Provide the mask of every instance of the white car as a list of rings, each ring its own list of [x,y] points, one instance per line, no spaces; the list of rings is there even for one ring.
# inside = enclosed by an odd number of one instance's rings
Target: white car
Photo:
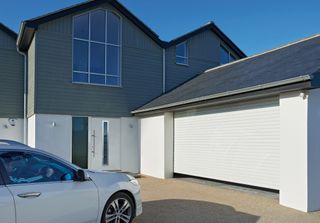
[[[118,173],[84,170],[72,164],[46,152],[31,148],[25,145],[16,142],[4,140],[0,140],[0,223],[130,223],[134,218],[142,213],[142,204],[140,196],[140,187],[136,179],[128,175]]]

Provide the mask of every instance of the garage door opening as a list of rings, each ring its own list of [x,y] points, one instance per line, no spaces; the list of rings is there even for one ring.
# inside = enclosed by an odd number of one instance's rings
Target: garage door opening
[[[187,175],[233,183],[261,188],[268,188],[276,191],[279,190],[280,160],[280,123],[279,98],[271,98],[262,100],[236,104],[212,107],[176,112],[174,120],[174,173]]]

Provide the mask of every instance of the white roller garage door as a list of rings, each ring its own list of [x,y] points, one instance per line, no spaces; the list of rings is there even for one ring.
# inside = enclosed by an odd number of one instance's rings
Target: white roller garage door
[[[191,110],[175,113],[175,135],[174,172],[178,173],[244,184],[275,189],[279,189],[280,153],[280,125],[279,102],[278,98],[257,101],[231,105]]]

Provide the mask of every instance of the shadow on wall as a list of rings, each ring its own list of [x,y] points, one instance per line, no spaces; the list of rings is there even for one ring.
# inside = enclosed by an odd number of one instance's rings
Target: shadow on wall
[[[236,211],[233,207],[214,203],[200,201],[188,200],[162,200],[160,201],[152,201],[143,203],[144,213],[135,220],[134,223],[255,223],[259,220],[259,216],[256,216]]]

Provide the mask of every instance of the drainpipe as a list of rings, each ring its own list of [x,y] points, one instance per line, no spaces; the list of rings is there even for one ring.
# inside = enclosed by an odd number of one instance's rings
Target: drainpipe
[[[166,91],[166,51],[164,47],[163,49],[163,93],[167,92]]]
[[[24,57],[24,97],[23,101],[24,105],[24,113],[23,136],[23,143],[26,144],[27,144],[27,56],[25,52],[20,51],[19,47],[17,45],[17,52]]]

